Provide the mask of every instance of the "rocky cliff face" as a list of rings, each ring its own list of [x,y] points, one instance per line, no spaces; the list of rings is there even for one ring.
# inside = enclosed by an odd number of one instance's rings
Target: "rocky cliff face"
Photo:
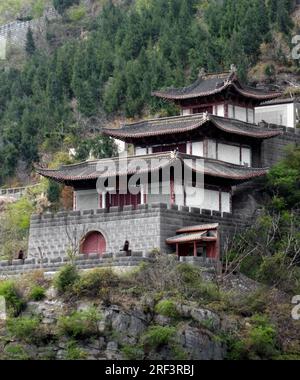
[[[71,306],[80,312],[89,310],[94,306],[102,317],[98,322],[98,336],[78,341],[75,346],[81,359],[96,360],[104,359],[111,360],[120,360],[128,358],[127,347],[135,347],[138,358],[173,360],[179,349],[181,357],[196,360],[223,360],[226,355],[226,345],[216,339],[216,334],[224,332],[229,321],[222,321],[218,315],[206,309],[178,303],[176,306],[184,318],[172,341],[150,350],[140,351],[138,346],[140,339],[147,331],[152,322],[159,326],[168,328],[173,323],[172,319],[158,314],[154,315],[150,312],[145,311],[142,307],[136,307],[129,310],[119,305],[104,306],[100,305],[95,306],[95,302],[87,301],[79,301]],[[42,329],[48,331],[55,330],[59,318],[69,309],[70,305],[62,300],[51,297],[41,302],[28,302],[27,311],[23,313],[23,317],[39,317]],[[27,354],[28,358],[36,358],[41,360],[50,357],[56,360],[70,359],[70,339],[62,336],[58,341],[54,341],[48,344],[42,344],[22,343],[22,348]],[[14,339],[6,342],[4,351],[9,352],[20,348],[21,342]],[[0,334],[5,336],[5,326]]]
[[[119,275],[108,269],[100,269],[78,273],[75,267],[69,266],[62,269],[53,281],[40,272],[19,276],[13,281],[0,281],[0,295],[6,296],[8,320],[0,326],[0,359],[77,360],[119,360],[124,359],[147,360],[202,360],[299,358],[300,346],[299,338],[300,324],[291,318],[292,307],[288,296],[273,289],[264,288],[259,284],[241,275],[233,275],[221,284],[216,282],[215,274],[196,267],[178,263],[172,257],[164,255],[154,263],[144,264],[130,273]]]

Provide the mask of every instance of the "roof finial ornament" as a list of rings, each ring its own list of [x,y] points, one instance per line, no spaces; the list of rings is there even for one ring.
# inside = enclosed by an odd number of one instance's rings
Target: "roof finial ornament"
[[[178,156],[179,150],[178,146],[174,151],[171,152],[171,159],[176,159]]]
[[[205,77],[206,73],[205,67],[204,69],[203,67],[199,70],[198,77],[200,79],[201,79]]]
[[[230,69],[230,73],[232,74],[237,73],[237,66],[235,64],[231,64]]]

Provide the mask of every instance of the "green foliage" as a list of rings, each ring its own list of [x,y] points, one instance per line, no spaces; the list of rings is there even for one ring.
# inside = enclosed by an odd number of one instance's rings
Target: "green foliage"
[[[9,345],[4,348],[5,359],[10,360],[19,360],[21,361],[28,360],[32,359],[30,357],[23,346],[18,344],[13,344],[15,345]]]
[[[18,318],[13,318],[8,320],[7,323],[8,331],[16,338],[26,342],[35,342],[41,338],[40,331],[40,322],[38,318],[28,317],[20,317]]]
[[[0,296],[1,296],[5,298],[7,311],[10,316],[15,316],[19,315],[25,305],[25,303],[22,298],[14,282],[10,281],[2,281],[4,282],[0,282]]]
[[[48,200],[53,204],[57,203],[59,201],[62,188],[62,186],[56,182],[52,181],[48,181],[47,196]]]
[[[28,28],[28,30],[26,36],[26,41],[25,50],[28,56],[32,56],[35,53],[36,49],[35,43],[34,40],[33,33],[31,29],[32,28]]]
[[[86,139],[80,142],[77,149],[76,156],[76,160],[83,161],[89,158],[90,153],[94,159],[98,159],[110,157],[117,157],[118,153],[117,147],[111,138],[107,136],[98,136],[91,139]]]
[[[270,206],[271,210],[265,210],[253,225],[232,241],[232,245],[229,250],[225,255],[230,262],[237,263],[240,258],[239,270],[253,279],[264,283],[267,285],[275,286],[284,291],[294,293],[299,291],[300,273],[298,264],[299,260],[300,245],[299,216],[297,212],[286,210],[280,212],[272,210]]]
[[[203,281],[201,273],[201,269],[188,264],[182,264],[177,267],[177,272],[179,276],[181,286],[183,294],[188,298],[201,299],[205,302],[209,302],[219,300],[223,297],[219,290],[215,284]]]
[[[114,274],[111,269],[96,269],[86,273],[82,274],[79,280],[75,283],[73,288],[75,293],[80,296],[86,296],[93,297],[105,295],[107,290],[115,287],[118,283],[118,276]]]
[[[268,359],[272,359],[277,355],[276,339],[277,333],[274,326],[270,324],[265,316],[256,315],[250,319],[251,327],[245,332],[245,336],[237,338],[232,337],[229,341],[229,350],[228,359],[235,360],[247,360]]]
[[[262,287],[244,296],[237,299],[233,297],[228,297],[228,301],[230,309],[233,309],[237,313],[242,315],[246,317],[251,317],[258,313],[264,313],[267,307],[268,301],[268,289]]]
[[[93,148],[103,118],[112,113],[125,115],[131,117],[147,113],[175,114],[179,111],[173,106],[151,96],[153,89],[187,85],[196,79],[200,68],[210,71],[227,70],[232,63],[237,64],[241,75],[245,77],[249,67],[257,62],[260,44],[270,39],[270,30],[275,28],[287,34],[290,27],[289,4],[284,0],[270,2],[239,0],[200,2],[196,0],[151,1],[127,2],[115,5],[112,1],[105,2],[101,12],[97,18],[87,24],[88,34],[86,39],[66,42],[60,46],[50,46],[51,55],[30,48],[30,57],[22,69],[0,70],[0,138],[2,142],[0,149],[0,183],[13,174],[20,159],[29,164],[38,160],[40,153],[65,149],[68,140],[74,142],[74,148],[79,148],[79,158],[86,158],[92,147],[95,157],[102,156],[103,148]],[[76,0],[52,0],[59,12],[65,15],[66,11],[76,25],[83,15],[83,6]],[[37,8],[41,9],[43,0],[39,0]],[[88,144],[82,142],[88,135]],[[18,8],[11,4],[12,9]]]
[[[71,7],[68,11],[68,16],[71,21],[76,22],[77,22],[84,18],[86,14],[86,9],[84,5],[82,4],[80,5]]]
[[[286,255],[283,253],[277,253],[273,256],[269,257],[264,257],[262,262],[257,273],[257,277],[261,282],[266,283],[272,285],[276,285],[281,282],[288,278],[289,272],[288,268],[286,264]]]
[[[73,5],[79,3],[79,0],[53,0],[53,4],[56,10],[61,14],[63,14],[66,10],[67,9]]]
[[[251,321],[254,325],[249,334],[249,341],[248,343],[251,349],[252,353],[255,352],[259,357],[272,358],[276,352],[276,331],[273,325],[270,324],[266,317],[262,316],[254,316]]]
[[[78,347],[76,341],[72,341],[68,343],[67,347],[66,360],[82,360],[86,359],[87,355],[84,351],[79,348]]]
[[[174,327],[152,326],[151,326],[143,336],[142,339],[143,345],[151,350],[157,350],[162,346],[171,343],[176,333],[176,329]]]
[[[273,206],[280,211],[286,208],[295,208],[300,205],[300,147],[290,147],[287,151],[287,156],[284,160],[273,167],[268,175],[268,186],[269,190],[273,193],[274,199]]]
[[[124,345],[121,351],[122,351],[123,354],[126,360],[143,360],[144,356],[144,352],[142,346],[136,345],[138,346],[132,345]]]
[[[54,280],[54,285],[60,294],[64,294],[64,293],[72,291],[72,289],[74,285],[79,278],[79,274],[77,269],[76,266],[72,265],[66,265],[58,272]]]
[[[102,318],[100,314],[93,308],[86,311],[77,311],[68,316],[63,316],[59,318],[58,323],[58,328],[59,334],[68,336],[74,339],[83,339],[99,335],[98,324]]]
[[[45,297],[45,292],[46,294],[45,288],[41,287],[43,286],[36,285],[34,286],[33,286],[30,292],[29,298],[34,301],[40,301],[44,299]]]
[[[176,304],[173,301],[169,300],[162,300],[156,305],[155,310],[156,313],[162,315],[166,317],[174,318],[178,318],[179,315],[176,308]]]

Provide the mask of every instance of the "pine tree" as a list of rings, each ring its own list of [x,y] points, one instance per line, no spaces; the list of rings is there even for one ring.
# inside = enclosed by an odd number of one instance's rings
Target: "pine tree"
[[[32,56],[35,53],[36,49],[36,48],[33,35],[32,29],[29,27],[27,31],[26,38],[26,42],[25,49],[28,56]]]

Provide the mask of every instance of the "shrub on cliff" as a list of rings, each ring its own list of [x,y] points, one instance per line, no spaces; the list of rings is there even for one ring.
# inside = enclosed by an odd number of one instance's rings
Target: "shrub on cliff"
[[[276,337],[277,333],[275,328],[268,320],[265,316],[257,315],[250,319],[250,328],[247,329],[242,337],[238,337],[229,344],[229,352],[228,359],[237,360],[245,360],[268,359],[273,359],[278,353],[276,345]]]
[[[161,326],[151,326],[147,331],[142,338],[142,342],[147,351],[147,349],[153,350],[157,350],[162,347],[160,346],[166,345],[170,343],[174,337],[176,333],[176,331],[175,327]]]
[[[30,343],[30,342],[34,342],[40,339],[41,337],[40,331],[39,326],[40,328],[40,322],[38,318],[26,317],[18,317],[20,318],[15,318],[9,319],[7,323],[8,331],[16,338],[24,341]]]
[[[42,287],[38,285],[36,285],[32,287],[31,292],[30,290],[29,298],[34,301],[39,301],[44,299],[45,297],[45,292],[46,294],[45,288]]]
[[[60,294],[63,294],[67,292],[72,291],[72,288],[76,282],[79,278],[79,274],[77,269],[76,266],[72,265],[66,265],[58,272],[54,280],[54,285]]]
[[[118,276],[114,274],[111,269],[96,269],[86,273],[82,274],[76,283],[75,283],[73,288],[75,293],[79,296],[84,296],[93,297],[100,296],[105,294],[106,289],[110,289],[118,284]]]
[[[92,308],[86,311],[77,311],[68,316],[61,316],[58,321],[58,330],[60,335],[65,335],[70,337],[74,339],[83,339],[88,338],[99,335],[98,325],[102,318],[102,316],[98,313],[96,309]]]
[[[171,300],[162,300],[156,305],[155,310],[156,313],[166,317],[173,318],[175,319],[179,317],[179,313],[177,311],[175,303]]]
[[[0,296],[4,297],[5,299],[7,311],[9,316],[15,316],[19,315],[25,305],[25,303],[21,295],[14,282],[10,281],[2,281],[4,282],[0,282]]]

